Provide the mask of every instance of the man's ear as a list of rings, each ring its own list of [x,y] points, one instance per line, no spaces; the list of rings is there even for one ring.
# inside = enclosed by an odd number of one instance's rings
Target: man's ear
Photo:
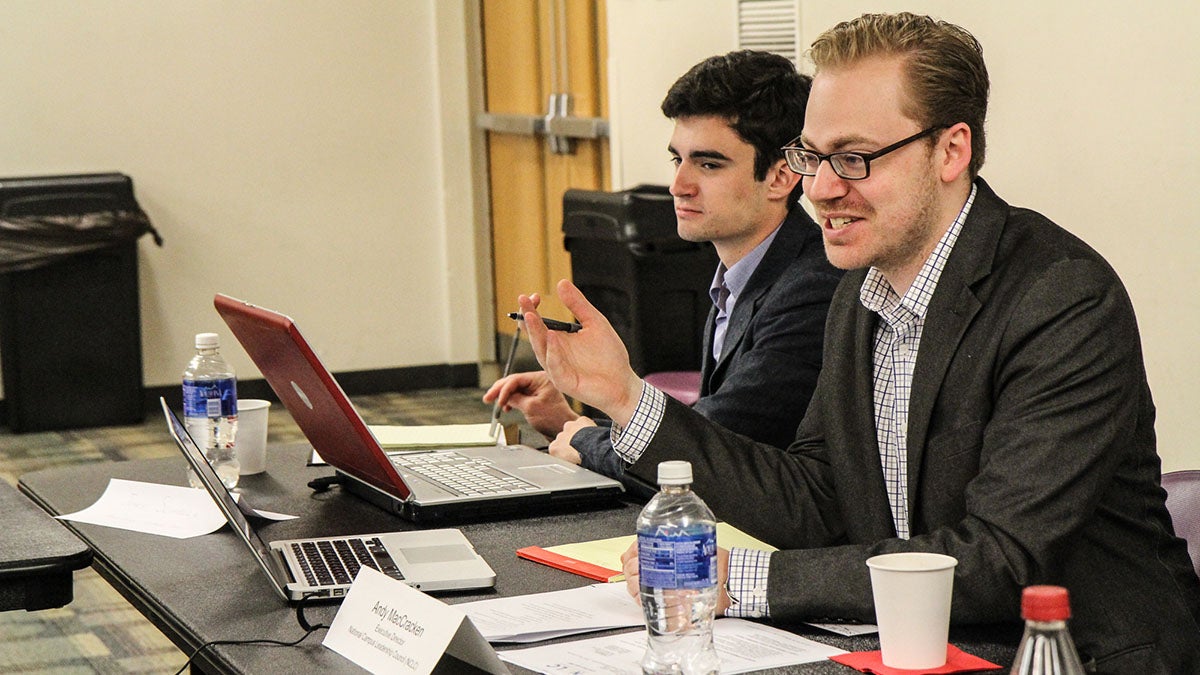
[[[796,185],[801,179],[800,175],[793,172],[787,165],[785,159],[780,159],[770,166],[764,179],[768,185],[770,199],[781,199],[785,200],[789,197]]]
[[[968,170],[972,156],[971,129],[966,123],[960,122],[949,128],[939,146],[942,151],[941,158],[941,180],[946,183],[952,183],[957,180]]]

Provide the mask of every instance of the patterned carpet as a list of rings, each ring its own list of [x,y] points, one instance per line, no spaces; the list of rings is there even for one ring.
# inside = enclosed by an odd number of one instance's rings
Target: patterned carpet
[[[151,624],[90,568],[76,573],[74,602],[64,608],[34,612],[14,611],[0,613],[0,672],[65,674],[104,673],[175,673],[186,658]],[[21,474],[41,469],[111,460],[115,461],[173,456],[177,453],[160,415],[149,415],[142,425],[14,435],[0,429],[0,477],[15,485]],[[353,397],[353,401],[368,424],[422,424],[479,422],[487,420],[491,408],[481,402],[482,389],[444,389]],[[268,435],[271,443],[293,442],[304,438],[281,405],[271,407]],[[505,415],[504,422],[522,422],[518,412]]]

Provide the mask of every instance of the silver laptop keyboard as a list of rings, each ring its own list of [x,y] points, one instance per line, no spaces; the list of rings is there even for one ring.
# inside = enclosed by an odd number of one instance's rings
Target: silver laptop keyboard
[[[473,458],[453,452],[429,452],[400,454],[391,456],[393,463],[436,484],[450,492],[462,496],[486,496],[520,494],[539,490],[538,486],[498,470],[483,458]]]
[[[362,567],[370,567],[392,578],[402,580],[403,575],[389,555],[381,540],[377,537],[367,539],[357,538],[296,542],[290,544],[291,549],[309,586],[349,585]]]

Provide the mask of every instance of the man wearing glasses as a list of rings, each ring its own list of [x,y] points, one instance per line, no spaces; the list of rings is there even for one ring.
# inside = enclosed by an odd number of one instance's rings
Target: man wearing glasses
[[[1071,592],[1071,631],[1085,661],[1103,673],[1200,673],[1200,586],[1181,539],[1174,537],[1159,480],[1152,404],[1133,309],[1119,277],[1094,250],[1039,214],[1007,205],[977,176],[984,159],[984,123],[989,85],[980,45],[966,30],[922,16],[870,14],[834,27],[815,40],[809,54],[816,68],[802,135],[784,151],[816,209],[829,261],[848,271],[830,304],[822,369],[812,403],[788,452],[766,452],[671,402],[634,376],[603,318],[565,281],[558,294],[584,327],[576,335],[547,334],[533,313],[526,314],[535,352],[559,388],[610,414],[618,427],[614,448],[632,463],[628,472],[649,479],[662,459],[692,461],[695,487],[718,517],[783,549],[772,554],[735,549],[720,557],[728,591],[718,608],[727,615],[791,621],[832,617],[871,622],[874,616],[866,559],[882,552],[933,551],[957,558],[951,623],[1017,622],[1021,587],[1041,583],[1064,585]],[[636,555],[627,554],[626,574],[637,575]]]

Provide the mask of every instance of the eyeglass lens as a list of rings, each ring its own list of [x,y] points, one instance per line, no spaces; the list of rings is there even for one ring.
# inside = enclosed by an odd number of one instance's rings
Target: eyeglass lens
[[[929,135],[944,126],[935,125],[872,153],[849,152],[837,152],[824,155],[802,148],[791,146],[783,148],[789,168],[797,173],[806,176],[815,176],[822,160],[827,159],[836,174],[843,179],[852,180],[860,180],[869,176],[870,161],[881,157],[919,139]]]

